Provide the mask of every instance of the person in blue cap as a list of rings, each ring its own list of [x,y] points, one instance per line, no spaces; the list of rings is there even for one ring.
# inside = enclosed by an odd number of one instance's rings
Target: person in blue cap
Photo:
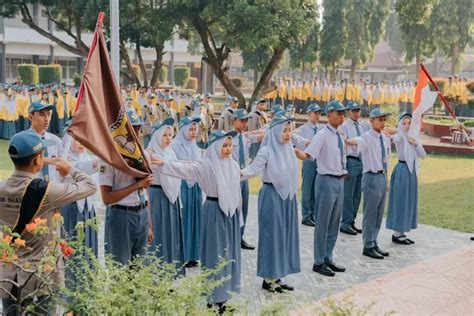
[[[269,119],[266,112],[267,110],[267,101],[264,99],[260,99],[256,104],[256,109],[250,115],[248,130],[251,132],[262,130],[266,127],[270,120]],[[261,144],[260,141],[256,143],[252,143],[250,147],[249,156],[250,159],[253,160],[257,154]]]
[[[122,264],[128,264],[133,258],[146,253],[147,243],[152,241],[153,237],[153,233],[150,215],[147,205],[146,189],[153,183],[154,179],[153,175],[138,180],[131,176],[126,174],[106,163],[101,163],[100,169],[99,180],[102,197],[104,203],[107,207],[105,225],[105,237],[106,243],[105,248],[107,253],[111,254],[116,261]],[[134,109],[128,109],[127,114],[136,133],[139,134],[143,122]]]
[[[18,118],[16,106],[16,98],[15,93],[13,89],[7,89],[6,97],[2,100],[0,97],[0,109],[3,113],[3,120],[2,124],[3,128],[0,132],[1,138],[7,139],[11,139],[16,132],[16,121]]]
[[[362,157],[363,171],[362,183],[363,201],[363,220],[362,225],[363,245],[363,255],[375,259],[383,259],[390,254],[380,248],[377,240],[383,218],[387,189],[387,178],[388,162],[391,152],[391,145],[390,138],[383,133],[386,124],[386,120],[390,113],[382,112],[378,107],[369,112],[371,127],[370,131],[357,137],[345,141],[349,145],[356,145],[358,152]]]
[[[347,164],[348,176],[345,180],[344,185],[344,201],[341,224],[340,231],[350,235],[355,235],[358,233],[362,233],[362,230],[356,227],[355,221],[360,204],[362,192],[361,188],[362,182],[362,172],[363,168],[361,158],[356,146],[347,146]],[[361,119],[361,106],[356,102],[352,101],[347,103],[348,117],[342,125],[341,128],[348,139],[360,136],[369,131],[371,128],[370,124],[366,121]]]
[[[270,119],[274,117],[276,114],[281,113],[286,114],[285,111],[285,110],[281,104],[277,104],[273,105],[269,112],[270,116]]]
[[[344,142],[344,137],[339,128],[343,122],[346,109],[340,101],[331,101],[326,106],[325,110],[328,117],[328,125],[314,136],[304,152],[297,149],[297,154],[300,159],[317,159],[317,174],[315,184],[315,197],[316,223],[314,234],[314,258],[313,271],[325,276],[334,276],[336,272],[344,272],[345,268],[336,264],[333,258],[333,253],[337,240],[343,204],[344,192],[344,178],[347,174],[346,163],[346,150]]]
[[[181,180],[181,187],[182,217],[183,228],[186,268],[196,267],[200,258],[200,244],[201,222],[202,198],[202,190],[197,181]],[[201,119],[198,116],[197,118],[183,117],[179,123],[180,129],[177,135],[172,142],[172,147],[178,160],[199,162],[202,158],[202,150],[197,146],[196,139]]]
[[[298,166],[292,142],[292,124],[293,118],[289,118],[282,114],[277,114],[273,119],[269,127],[258,154],[249,166],[241,171],[243,181],[253,177],[262,174],[263,184],[258,196],[258,243],[257,276],[263,278],[262,288],[270,292],[283,292],[283,290],[294,291],[293,286],[284,283],[282,279],[288,275],[300,272],[299,231],[298,225],[297,202],[296,194],[298,189]]]
[[[302,168],[302,187],[301,192],[302,224],[307,226],[314,227],[315,225],[316,214],[315,209],[315,191],[314,186],[317,173],[317,163],[315,159],[307,159],[303,161]],[[310,140],[320,131],[326,126],[317,122],[319,121],[322,110],[318,105],[313,103],[309,105],[306,111],[308,115],[308,121],[294,132],[304,138]]]
[[[26,241],[27,250],[18,252],[19,260],[23,262],[29,262],[33,264],[32,269],[34,271],[40,268],[34,263],[40,263],[49,242],[54,242],[52,233],[40,238],[24,229],[36,216],[46,219],[50,230],[52,230],[53,216],[57,213],[57,209],[67,204],[94,194],[97,188],[92,179],[87,174],[76,169],[63,159],[58,159],[55,164],[56,170],[64,177],[68,176],[72,179],[70,183],[61,183],[54,181],[47,181],[37,178],[36,174],[42,170],[44,162],[43,154],[46,148],[55,144],[50,140],[44,140],[33,131],[29,130],[15,134],[10,141],[8,148],[8,153],[15,169],[10,177],[0,182],[0,227],[8,227]],[[17,315],[18,304],[21,300],[24,306],[34,305],[34,314],[48,314],[53,313],[49,304],[50,298],[37,288],[46,286],[38,274],[26,271],[22,268],[4,264],[0,270],[0,295],[3,307],[2,312],[6,315]],[[55,292],[62,287],[60,274],[63,269],[63,263],[61,259],[50,276],[54,283],[46,285]]]
[[[392,136],[392,140],[395,144],[399,161],[392,172],[390,186],[387,215],[386,228],[393,230],[392,241],[397,244],[408,245],[416,243],[405,235],[412,229],[417,229],[418,213],[418,182],[419,160],[426,158],[426,153],[420,140],[408,136],[408,131],[410,127],[412,115],[408,113],[403,113],[400,117],[397,128],[397,134]]]
[[[185,274],[184,265],[184,245],[182,225],[181,208],[179,198],[180,194],[181,180],[165,175],[159,173],[158,166],[152,164],[152,170],[154,175],[154,179],[148,191],[150,198],[150,208],[154,238],[149,248],[154,253],[165,262],[175,264],[179,274]],[[168,118],[164,121],[154,125],[151,140],[146,150],[150,153],[151,159],[160,159],[177,160],[177,157],[173,150],[171,143],[174,131],[173,132],[174,119]]]
[[[211,135],[205,157],[200,162],[155,159],[152,163],[160,166],[160,173],[186,180],[198,182],[200,186],[206,195],[206,200],[203,205],[202,211],[201,248],[201,262],[204,267],[210,269],[215,269],[223,258],[227,263],[223,269],[209,277],[214,280],[220,280],[225,279],[221,285],[215,288],[208,299],[209,307],[216,304],[222,314],[225,310],[227,301],[230,297],[232,292],[240,294],[241,266],[241,233],[240,229],[241,217],[240,170],[239,166],[232,158],[233,137],[237,135],[236,131],[225,132],[217,131]]]
[[[229,102],[229,107],[223,110],[219,119],[218,124],[218,130],[228,131],[232,129],[233,113],[238,107],[238,98],[236,97],[232,97]]]

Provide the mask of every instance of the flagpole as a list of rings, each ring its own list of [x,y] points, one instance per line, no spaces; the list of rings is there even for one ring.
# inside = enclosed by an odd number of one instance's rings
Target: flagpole
[[[118,86],[120,83],[120,66],[119,43],[119,28],[120,30],[119,21],[119,0],[110,0],[110,43],[110,50],[112,66],[113,71],[115,75],[115,79]]]

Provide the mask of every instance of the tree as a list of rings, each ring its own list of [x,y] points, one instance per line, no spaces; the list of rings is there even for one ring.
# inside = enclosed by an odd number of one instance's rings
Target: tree
[[[323,15],[323,25],[321,35],[320,63],[325,68],[327,73],[329,72],[330,78],[334,78],[336,74],[337,69],[345,54],[345,50],[348,36],[347,27],[346,10],[347,0],[324,0],[323,3],[324,10]]]
[[[447,56],[451,57],[451,74],[453,75],[460,71],[461,57],[467,45],[471,45],[474,43],[472,34],[474,26],[473,20],[474,16],[474,5],[472,0],[437,0],[434,5],[433,11],[431,15],[431,27],[435,35],[433,39],[437,48]]]
[[[400,57],[405,53],[405,45],[403,40],[401,31],[399,26],[397,13],[394,8],[394,4],[392,4],[392,9],[390,13],[389,17],[386,23],[386,27],[385,38],[388,42],[389,45],[394,52]]]
[[[269,51],[268,47],[261,47],[251,51],[246,51],[242,52],[243,66],[244,71],[252,70],[254,73],[254,88],[258,83],[258,73],[264,71],[265,67],[268,63],[271,58],[271,51]]]
[[[417,74],[418,72],[420,64],[424,58],[431,57],[435,49],[433,40],[434,34],[430,24],[431,13],[433,8],[434,0],[397,0],[395,6],[398,17],[399,24],[406,50],[406,61],[410,62],[415,58],[416,72]]]
[[[306,71],[306,65],[311,65],[316,62],[318,57],[319,39],[319,31],[320,27],[319,22],[315,18],[313,26],[308,34],[301,41],[290,47],[289,51],[290,55],[290,63],[293,68],[300,68],[302,75],[303,79]]]

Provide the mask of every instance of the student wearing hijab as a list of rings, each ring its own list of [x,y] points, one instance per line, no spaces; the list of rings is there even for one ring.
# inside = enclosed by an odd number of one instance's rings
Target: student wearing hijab
[[[182,229],[181,212],[179,200],[181,180],[159,173],[159,169],[156,165],[151,167],[155,178],[149,189],[151,216],[154,239],[150,246],[151,250],[156,253],[157,257],[162,258],[164,262],[176,264],[179,274],[184,274],[184,245]],[[176,160],[177,158],[171,146],[171,142],[173,137],[173,132],[174,118],[168,118],[159,124],[153,126],[154,131],[146,150],[150,153],[152,159],[156,158],[161,159]]]
[[[181,180],[181,187],[182,219],[184,241],[184,256],[186,263],[186,268],[196,267],[200,258],[200,244],[201,222],[202,198],[202,190],[197,181]],[[180,129],[177,135],[173,140],[171,144],[178,160],[199,162],[202,158],[202,152],[197,145],[196,141],[199,125],[201,119],[197,118],[183,117],[179,123]]]
[[[281,279],[291,274],[300,272],[299,233],[298,229],[297,202],[296,196],[298,183],[298,166],[292,142],[292,124],[293,118],[289,118],[280,113],[273,118],[258,154],[250,165],[241,171],[243,181],[262,173],[263,177],[263,185],[259,193],[258,202],[258,226],[259,234],[257,268],[257,276],[264,278],[262,288],[270,292],[281,292],[285,290],[293,291],[293,287],[284,283]]]
[[[418,201],[418,181],[419,159],[425,159],[426,153],[419,139],[412,138],[407,135],[411,122],[411,114],[405,113],[400,116],[397,128],[397,134],[392,137],[392,140],[395,144],[399,161],[392,172],[390,186],[386,228],[393,230],[392,241],[398,244],[407,245],[414,244],[414,241],[406,237],[406,233],[413,229],[417,229],[418,211],[417,207]]]
[[[208,141],[209,146],[206,152],[206,156],[200,161],[152,160],[152,164],[159,165],[160,173],[190,181],[198,182],[207,197],[202,209],[201,250],[200,256],[202,264],[205,268],[216,269],[222,258],[227,261],[227,266],[211,277],[214,281],[224,278],[229,278],[214,290],[209,299],[209,306],[217,305],[220,312],[224,312],[226,308],[225,302],[230,298],[230,292],[240,293],[241,257],[241,236],[240,227],[242,222],[241,213],[240,172],[239,166],[232,158],[232,149],[233,143],[232,138],[236,136],[236,131],[227,132],[217,131],[212,134]]]

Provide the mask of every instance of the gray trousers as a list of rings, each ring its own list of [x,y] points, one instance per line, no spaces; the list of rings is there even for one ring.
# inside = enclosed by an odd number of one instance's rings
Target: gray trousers
[[[315,160],[308,160],[303,161],[302,166],[302,191],[301,196],[302,220],[315,220],[315,181],[317,173],[317,165]]]
[[[345,228],[349,228],[354,222],[357,215],[358,209],[360,205],[362,191],[361,193],[361,189],[362,175],[363,166],[361,161],[353,158],[347,158],[347,167],[349,176],[344,182],[344,200],[341,227]]]
[[[317,217],[316,226],[314,232],[314,260],[315,264],[321,264],[333,261],[333,252],[338,235],[344,196],[344,180],[330,176],[317,174],[316,178],[315,189],[316,219]]]
[[[240,182],[242,201],[242,212],[244,224],[241,228],[241,236],[243,239],[243,237],[245,230],[245,226],[248,214],[249,193],[249,185],[248,180],[246,180]]]
[[[380,229],[384,213],[387,190],[386,174],[380,174],[364,173],[362,180],[363,202],[363,208],[364,212],[363,217],[363,224],[362,228],[363,232],[363,238],[364,248],[374,248],[377,244],[377,239]]]

